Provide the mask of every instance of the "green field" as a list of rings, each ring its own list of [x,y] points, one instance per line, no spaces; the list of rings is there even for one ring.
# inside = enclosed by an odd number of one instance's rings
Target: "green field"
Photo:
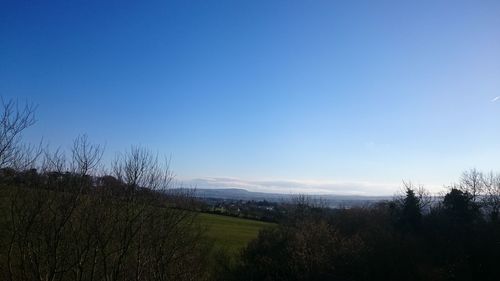
[[[275,226],[275,224],[253,220],[226,216],[203,213],[199,213],[197,218],[202,226],[206,228],[208,238],[213,240],[216,249],[223,249],[232,254],[238,253],[240,249],[244,248],[251,240],[257,237],[258,233],[262,228]],[[0,215],[5,215],[4,212],[7,212],[7,202],[8,196],[6,188],[0,188]]]
[[[211,214],[201,213],[198,218],[203,226],[207,226],[207,236],[214,240],[216,248],[221,248],[227,250],[230,254],[235,254],[244,247],[253,239],[257,237],[259,230],[266,227],[271,227],[275,224],[252,220]]]

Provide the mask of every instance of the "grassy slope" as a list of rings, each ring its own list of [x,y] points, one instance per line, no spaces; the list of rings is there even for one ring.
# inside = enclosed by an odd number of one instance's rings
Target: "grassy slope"
[[[251,220],[238,218],[218,215],[201,213],[198,218],[201,224],[207,227],[208,237],[214,239],[216,247],[226,249],[230,254],[235,254],[244,247],[253,239],[257,237],[259,230],[265,227],[271,227],[275,224]]]
[[[235,254],[244,247],[253,239],[257,237],[259,230],[265,227],[273,226],[275,224],[252,220],[225,216],[204,213],[200,213],[198,217],[200,223],[207,228],[207,236],[215,241],[215,247],[227,250],[230,254]],[[7,188],[0,188],[0,215],[7,215],[8,207],[8,199]]]

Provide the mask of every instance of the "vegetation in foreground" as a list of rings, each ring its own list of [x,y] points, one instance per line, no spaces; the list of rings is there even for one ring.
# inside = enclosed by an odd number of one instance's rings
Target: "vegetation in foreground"
[[[29,106],[20,111],[14,103],[6,103],[0,118],[0,231],[0,279],[5,280],[30,280],[49,281],[80,280],[359,280],[498,280],[500,253],[500,175],[486,174],[471,170],[441,198],[433,201],[424,190],[407,185],[403,196],[390,201],[363,208],[341,209],[335,210],[312,204],[304,197],[299,197],[284,214],[277,226],[269,227],[262,223],[247,220],[243,226],[238,219],[207,215],[197,216],[195,202],[190,194],[171,192],[172,176],[167,162],[163,164],[149,150],[135,147],[117,156],[107,173],[99,166],[103,148],[90,142],[86,136],[77,137],[68,157],[59,150],[53,151],[22,144],[20,137],[23,130],[34,123],[33,110]],[[252,239],[260,227],[259,235],[246,246],[245,241]]]
[[[61,192],[33,186],[19,186],[26,174],[18,174],[13,178],[4,177],[7,170],[2,170],[0,193],[0,239],[2,247],[7,252],[0,253],[1,269],[9,272],[1,271],[8,280],[103,280],[167,280],[175,277],[176,280],[213,279],[214,259],[217,254],[230,259],[238,258],[240,251],[252,240],[256,238],[261,229],[275,225],[270,223],[225,216],[192,212],[186,202],[189,197],[185,194],[164,196],[163,201],[167,206],[158,206],[159,201],[142,198],[145,194],[136,194],[132,204],[119,198],[93,194],[88,189],[75,204],[75,208],[65,224],[61,220],[67,215],[61,209],[67,209],[69,203],[74,203],[71,192]],[[53,260],[55,270],[52,276],[44,277],[39,273],[46,265],[31,267],[22,256],[34,256],[38,262],[49,264],[51,260],[42,258],[52,254],[50,247],[56,248],[54,254],[59,258]],[[163,268],[165,278],[150,276],[154,273],[161,272],[160,268],[150,269],[152,272],[144,272],[152,261],[174,255],[181,255],[174,260],[165,260],[164,264],[156,265]],[[141,265],[136,263],[135,258],[146,255],[150,258]],[[64,224],[58,239],[49,236],[57,236],[54,226]],[[113,251],[123,255],[123,262],[114,256]],[[134,229],[139,233],[127,233],[127,228]],[[30,249],[26,245],[37,245],[37,250]],[[139,218],[149,220],[147,223],[139,222]],[[97,253],[99,247],[103,247],[102,253]],[[39,239],[47,240],[56,239],[47,243]],[[66,267],[69,269],[57,270],[58,267]],[[26,228],[25,232],[14,228]],[[59,210],[56,214],[50,209]],[[71,269],[74,265],[80,269]],[[125,270],[136,267],[133,271]],[[196,266],[189,265],[195,261]],[[137,274],[138,269],[143,277]],[[126,242],[120,241],[124,237]]]
[[[306,200],[299,200],[295,206],[295,210],[278,227],[261,231],[258,238],[250,243],[241,254],[240,260],[221,273],[220,279],[229,280],[497,280],[500,275],[500,269],[497,264],[500,259],[500,224],[498,211],[500,206],[500,175],[485,175],[475,170],[465,173],[459,184],[453,185],[440,201],[433,200],[420,190],[408,184],[404,195],[389,202],[384,202],[370,207],[339,210],[326,209],[309,204]]]

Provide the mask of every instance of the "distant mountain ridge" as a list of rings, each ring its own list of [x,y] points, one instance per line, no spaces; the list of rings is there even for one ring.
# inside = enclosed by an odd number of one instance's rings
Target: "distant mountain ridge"
[[[245,189],[237,188],[220,188],[216,189],[194,189],[194,196],[198,198],[205,199],[239,200],[254,201],[286,202],[291,201],[299,195],[297,194],[292,194],[270,193],[249,191]],[[307,197],[313,200],[320,200],[331,207],[338,207],[342,206],[347,207],[358,206],[383,201],[391,200],[392,196],[373,196],[351,195],[314,195],[303,194]]]

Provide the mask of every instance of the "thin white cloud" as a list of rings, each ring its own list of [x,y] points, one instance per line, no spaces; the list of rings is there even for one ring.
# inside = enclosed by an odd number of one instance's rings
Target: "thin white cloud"
[[[293,194],[305,193],[306,194],[323,194],[346,195],[364,195],[369,196],[392,195],[400,189],[400,183],[377,183],[357,181],[325,181],[303,180],[247,180],[235,178],[223,177],[209,177],[205,178],[199,178],[183,180],[184,183],[190,186],[195,186],[202,189],[235,188],[245,189],[250,191],[259,192]]]
[[[497,96],[490,101],[492,102],[498,102],[496,101],[500,100],[500,96]]]

